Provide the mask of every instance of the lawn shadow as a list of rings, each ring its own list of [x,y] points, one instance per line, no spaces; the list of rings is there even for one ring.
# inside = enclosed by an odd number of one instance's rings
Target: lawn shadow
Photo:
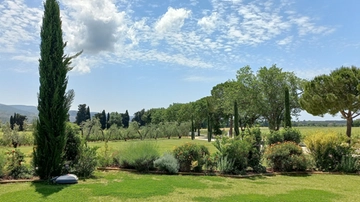
[[[61,191],[65,188],[72,185],[65,185],[53,184],[48,181],[35,181],[31,183],[32,184],[30,185],[35,187],[35,191],[40,194],[45,198],[53,194],[57,193]]]

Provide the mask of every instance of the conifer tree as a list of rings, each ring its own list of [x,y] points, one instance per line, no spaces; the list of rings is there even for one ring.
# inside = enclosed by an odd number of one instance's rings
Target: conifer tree
[[[237,101],[234,101],[234,128],[235,136],[239,136],[240,133],[239,128],[239,115],[238,110]]]
[[[287,88],[285,88],[285,127],[291,128],[291,119],[290,104],[289,93],[289,89]]]
[[[44,15],[42,20],[40,52],[39,67],[40,84],[38,96],[38,111],[39,111],[36,129],[34,133],[35,142],[34,153],[34,164],[37,168],[36,172],[41,179],[50,179],[51,177],[60,175],[61,173],[64,161],[64,150],[66,142],[66,138],[65,129],[68,116],[68,112],[74,97],[74,90],[66,91],[68,80],[67,73],[71,70],[70,65],[73,58],[81,54],[80,52],[73,56],[64,55],[64,48],[67,44],[63,42],[62,34],[59,3],[55,0],[46,0],[44,4]]]
[[[86,120],[90,120],[91,119],[91,115],[89,105],[86,110]]]

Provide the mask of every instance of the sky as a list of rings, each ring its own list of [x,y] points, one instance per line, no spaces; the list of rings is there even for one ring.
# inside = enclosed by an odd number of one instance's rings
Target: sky
[[[209,95],[214,86],[236,77],[236,71],[248,64],[255,73],[261,67],[269,67],[275,64],[285,71],[294,72],[298,77],[309,80],[320,74],[327,74],[339,67],[354,65],[360,67],[360,1],[356,0],[347,0],[343,1],[331,0],[298,1],[294,0],[134,0],[60,0],[63,37],[67,44],[65,52],[70,55],[83,50],[83,54],[73,61],[73,69],[69,74],[68,88],[75,90],[75,98],[71,108],[76,110],[78,105],[84,103],[90,106],[91,111],[122,112],[126,110],[131,114],[142,109],[166,107],[173,103],[188,103]],[[43,0],[0,0],[0,103],[7,104],[37,105],[37,94],[39,90],[38,60],[39,56],[40,30],[43,13]],[[303,111],[298,120],[323,120],[340,119],[340,116],[314,117]]]

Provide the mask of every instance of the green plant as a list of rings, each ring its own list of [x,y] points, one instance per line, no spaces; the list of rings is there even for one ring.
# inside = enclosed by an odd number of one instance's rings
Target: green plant
[[[217,169],[217,165],[219,158],[219,157],[215,152],[214,154],[208,155],[205,157],[205,162],[204,166],[207,172],[208,171],[212,172],[215,171]]]
[[[274,171],[301,171],[306,170],[306,169],[308,165],[307,160],[304,154],[303,153],[302,148],[295,143],[293,142],[287,142],[279,143],[281,142],[274,144],[273,144],[269,146],[266,150],[265,155],[265,157],[269,166],[271,166]]]
[[[234,168],[234,165],[235,161],[233,160],[228,159],[226,155],[225,157],[220,157],[217,163],[217,169],[220,173],[227,174],[232,173]]]
[[[108,141],[105,141],[104,146],[104,148],[100,149],[100,152],[98,154],[98,161],[100,166],[102,167],[113,166],[115,163],[113,153],[114,155],[114,153],[113,149],[108,146]]]
[[[1,150],[0,151],[0,178],[4,176],[5,172],[4,168],[5,168],[6,161],[5,152]]]
[[[280,132],[284,139],[284,141],[291,141],[296,143],[299,144],[301,140],[301,134],[299,130],[298,129],[290,128],[285,128],[286,129],[282,129]]]
[[[30,178],[33,176],[33,172],[31,168],[25,165],[25,159],[24,161],[25,155],[18,149],[14,149],[14,150],[6,152],[7,156],[8,154],[7,161],[6,168],[5,168],[7,176],[13,179],[19,179]]]
[[[177,147],[173,150],[173,153],[176,159],[179,161],[180,165],[180,171],[185,171],[187,172],[191,170],[197,171],[201,171],[203,166],[205,163],[205,157],[210,154],[208,150],[208,148],[203,145],[199,145],[194,143],[186,143],[182,145]]]
[[[80,127],[77,125],[73,123],[68,122],[67,121],[65,133],[66,132],[67,139],[64,151],[64,157],[65,161],[70,161],[72,165],[72,163],[76,163],[75,161],[77,160],[80,152],[79,150],[81,146],[81,138],[79,133],[78,132],[80,131]]]
[[[73,170],[78,176],[85,177],[90,177],[93,173],[95,170],[98,163],[97,158],[96,152],[99,147],[93,147],[81,146],[80,149],[79,158],[75,165],[74,164]]]
[[[217,155],[221,158],[227,157],[227,160],[234,161],[234,167],[233,167],[231,172],[236,173],[240,172],[244,170],[248,167],[248,162],[249,152],[251,151],[252,147],[252,142],[251,142],[247,139],[242,140],[240,139],[234,138],[236,139],[230,139],[226,137],[222,138],[218,138],[214,143],[214,145],[218,150]]]
[[[154,161],[160,156],[159,153],[157,145],[155,143],[147,141],[142,141],[140,142],[132,142],[119,153],[119,161],[121,166],[126,167],[134,168],[137,170],[141,172],[146,172],[154,168]]]
[[[284,142],[284,136],[279,132],[281,131],[270,131],[270,132],[267,136],[267,144],[270,145],[280,142]]]
[[[337,170],[342,171],[340,172],[351,173],[355,173],[360,170],[360,162],[358,157],[355,157],[351,155],[344,155],[343,157],[342,155],[341,161],[337,168]]]
[[[160,170],[163,171],[167,172],[171,174],[173,174],[178,173],[179,169],[179,163],[177,159],[171,154],[169,153],[165,153],[163,156],[158,159],[154,161],[154,166]]]
[[[336,170],[341,162],[342,156],[346,156],[351,154],[351,147],[346,143],[347,139],[345,136],[337,134],[334,132],[326,132],[328,133],[317,131],[312,134],[308,135],[305,139],[305,143],[307,147],[314,159],[316,167],[321,170],[328,171],[332,171]]]

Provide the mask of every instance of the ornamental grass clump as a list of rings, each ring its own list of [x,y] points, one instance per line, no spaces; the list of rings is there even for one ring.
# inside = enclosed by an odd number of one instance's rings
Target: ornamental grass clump
[[[158,152],[158,147],[155,143],[147,141],[141,141],[139,142],[135,142],[129,143],[129,145],[119,152],[119,159],[120,165],[121,167],[130,168],[135,168],[137,171],[142,172],[147,172],[154,169],[154,161],[160,157],[159,150]]]
[[[269,166],[275,171],[283,172],[296,171],[305,171],[308,165],[308,161],[306,158],[305,154],[303,154],[302,148],[299,146],[294,142],[285,142],[281,143],[279,142],[269,146],[266,150],[265,155],[265,157]]]
[[[209,155],[210,154],[208,148],[203,145],[199,145],[194,143],[186,143],[182,145],[175,148],[173,152],[175,158],[179,161],[180,167],[180,171],[188,172],[192,170],[196,172],[198,172],[202,171],[202,168],[205,163],[205,157]]]

